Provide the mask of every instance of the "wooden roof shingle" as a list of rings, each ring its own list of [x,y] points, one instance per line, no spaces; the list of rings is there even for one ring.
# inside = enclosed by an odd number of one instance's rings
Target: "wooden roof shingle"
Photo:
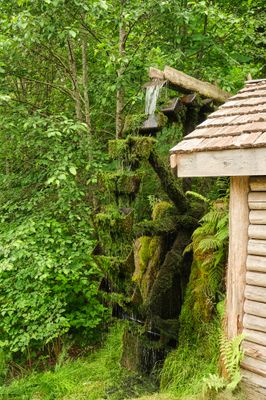
[[[213,113],[209,115],[207,119],[188,135],[179,143],[171,149],[171,153],[182,153],[201,152],[215,150],[250,148],[266,147],[266,79],[245,82],[246,86],[235,95],[230,98]]]

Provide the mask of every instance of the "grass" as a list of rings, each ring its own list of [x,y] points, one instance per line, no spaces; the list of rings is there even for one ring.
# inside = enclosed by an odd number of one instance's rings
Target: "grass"
[[[56,366],[54,370],[41,373],[32,373],[28,376],[14,381],[8,386],[2,386],[0,389],[0,400],[54,400],[98,400],[102,399],[121,400],[134,397],[138,397],[155,391],[155,387],[148,379],[127,371],[120,366],[122,340],[123,328],[123,324],[117,324],[112,328],[103,348],[86,358],[73,361],[67,361],[63,366]]]
[[[14,380],[10,385],[0,387],[0,400],[122,400],[126,399],[139,400],[245,400],[241,393],[234,395],[230,392],[214,393],[206,395],[202,395],[203,383],[203,378],[216,371],[217,367],[217,326],[212,326],[204,338],[199,339],[199,343],[192,345],[181,346],[167,357],[161,376],[161,393],[155,393],[156,389],[155,384],[147,378],[123,369],[120,364],[122,349],[122,338],[124,327],[124,323],[118,323],[112,327],[103,347],[87,357],[73,361],[68,359],[62,366],[62,362],[52,370],[40,373],[34,372],[20,379]]]

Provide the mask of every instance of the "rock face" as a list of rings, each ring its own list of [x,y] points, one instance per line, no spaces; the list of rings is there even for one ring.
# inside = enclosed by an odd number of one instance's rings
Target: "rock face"
[[[184,290],[187,282],[190,269],[190,258],[182,255],[191,235],[186,233],[172,232],[172,224],[170,219],[174,218],[173,207],[171,203],[165,201],[156,204],[152,215],[154,224],[165,221],[165,230],[162,235],[150,236],[142,236],[136,239],[134,245],[134,259],[135,269],[132,280],[135,285],[132,301],[132,305],[135,315],[135,320],[143,324],[138,327],[133,321],[124,334],[122,364],[127,368],[144,372],[150,372],[156,363],[164,358],[170,345],[176,343],[178,336],[178,320],[184,295]],[[167,226],[171,227],[171,231],[167,232]]]

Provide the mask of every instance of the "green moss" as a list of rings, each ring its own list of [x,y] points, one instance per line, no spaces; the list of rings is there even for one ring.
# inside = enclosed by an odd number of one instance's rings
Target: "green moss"
[[[132,278],[133,282],[140,282],[143,275],[147,267],[150,257],[150,252],[149,248],[151,240],[151,237],[147,236],[143,236],[138,239],[137,251],[136,260],[137,258],[136,264],[136,268],[134,274]]]
[[[152,216],[153,220],[156,220],[161,219],[166,217],[175,215],[176,213],[176,209],[172,203],[165,201],[161,201],[156,203],[153,209]]]
[[[129,134],[133,134],[137,131],[138,131],[140,127],[143,123],[147,117],[145,114],[131,114],[126,117],[124,126],[123,133],[128,135]]]
[[[136,136],[128,136],[126,139],[114,140],[109,141],[109,154],[112,159],[117,159],[124,160],[129,162],[133,162],[147,160],[149,157],[154,145],[156,142],[156,140],[150,137]]]

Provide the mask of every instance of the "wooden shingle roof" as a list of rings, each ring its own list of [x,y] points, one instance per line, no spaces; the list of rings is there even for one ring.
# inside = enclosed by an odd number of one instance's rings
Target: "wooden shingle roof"
[[[171,153],[186,153],[235,149],[266,147],[266,79],[245,82],[246,86],[235,95],[229,99],[213,113],[208,116],[208,119],[198,126],[193,132],[188,135],[179,143],[175,147],[171,149]]]

